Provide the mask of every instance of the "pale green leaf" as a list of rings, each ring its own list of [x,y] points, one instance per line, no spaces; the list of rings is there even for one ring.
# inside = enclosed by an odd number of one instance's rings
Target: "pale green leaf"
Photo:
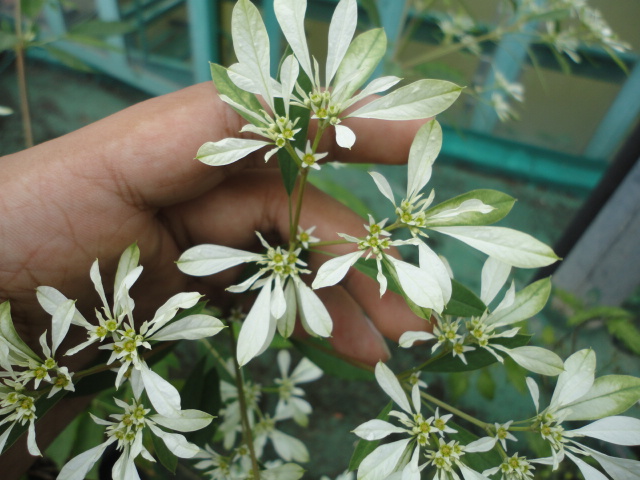
[[[208,142],[202,145],[198,150],[196,158],[207,165],[216,166],[224,166],[235,162],[243,158],[253,152],[267,145],[270,145],[270,142],[259,140],[235,138],[226,138],[217,142]]]
[[[32,351],[20,337],[16,331],[11,318],[9,301],[6,301],[0,304],[0,334],[5,342],[9,345],[11,350],[19,353],[38,362],[41,362],[40,358]]]
[[[490,256],[494,257],[510,265],[521,268],[537,268],[550,265],[559,259],[550,247],[529,235],[509,228],[488,226],[453,226],[451,227],[433,227],[432,230],[451,236]]]
[[[557,376],[563,372],[563,363],[561,358],[556,354],[544,348],[533,346],[524,346],[511,349],[504,350],[517,364],[530,371],[541,375],[552,376]]]
[[[514,302],[509,306],[501,309],[488,317],[487,322],[492,325],[497,326],[509,325],[524,320],[528,319],[540,312],[547,302],[551,291],[551,284],[550,277],[536,281],[515,294]]]
[[[304,26],[304,20],[307,4],[307,0],[275,0],[274,5],[275,14],[282,31],[286,39],[297,58],[302,68],[310,79],[314,78],[306,38]]]
[[[248,0],[239,0],[234,7],[232,14],[232,22],[231,26],[234,50],[238,61],[246,66],[253,73],[254,81],[268,105],[274,110],[273,100],[272,81],[270,74],[270,51],[268,34],[257,7]]]
[[[400,88],[385,96],[377,99],[365,105],[349,115],[349,117],[391,120],[403,120],[424,119],[432,117],[447,109],[458,97],[462,88],[448,81],[440,80],[424,79]]]
[[[325,76],[326,74],[326,81],[325,86],[329,86],[345,55],[355,31],[357,22],[357,4],[355,0],[341,0],[334,11],[330,24],[328,35],[328,45]]]
[[[417,133],[411,146],[408,162],[408,173],[407,198],[411,198],[416,194],[420,192],[430,179],[432,172],[432,166],[436,159],[440,151],[442,144],[442,130],[440,125],[434,118],[421,127]]]
[[[262,127],[266,126],[265,122],[256,113],[250,114],[246,112],[259,112],[263,108],[254,94],[245,91],[239,88],[233,83],[229,77],[228,71],[226,68],[211,62],[210,67],[213,82],[219,94],[226,97],[232,101],[229,103],[240,115],[248,121],[257,126]]]
[[[363,33],[357,36],[351,43],[336,73],[334,80],[334,87],[339,93],[339,97],[336,101],[343,102],[350,98],[365,82],[369,78],[384,55],[387,47],[387,42],[386,35],[383,29],[377,28]]]
[[[596,356],[594,351],[589,349],[584,349],[572,354],[565,362],[565,370],[559,377],[550,402],[550,407],[555,408],[568,404],[580,398],[587,393],[592,386],[594,381],[596,364]]]
[[[188,340],[194,340],[214,336],[225,326],[222,322],[216,318],[205,314],[198,314],[192,315],[176,321],[164,327],[148,338],[148,340],[159,341],[168,341],[185,339]]]
[[[428,209],[425,213],[426,221],[426,225],[430,227],[443,226],[479,226],[492,224],[502,219],[509,213],[515,202],[514,198],[499,191],[487,189],[481,189],[468,192],[445,201]],[[449,211],[454,211],[459,208],[462,204],[472,200],[477,200],[489,207],[493,208],[489,211],[478,211],[470,210],[458,213],[456,215],[448,216],[440,215],[444,212]]]
[[[627,410],[640,400],[640,378],[623,375],[608,375],[596,379],[591,388],[586,394],[574,402],[565,406],[570,412],[565,420],[594,420],[608,416],[617,415]]]

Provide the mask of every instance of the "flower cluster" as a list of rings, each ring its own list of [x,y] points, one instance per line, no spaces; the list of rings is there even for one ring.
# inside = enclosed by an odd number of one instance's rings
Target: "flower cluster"
[[[297,463],[306,463],[309,459],[309,452],[301,441],[277,429],[277,423],[292,419],[301,426],[307,426],[312,407],[304,397],[304,392],[299,385],[316,380],[322,375],[322,371],[305,357],[291,372],[291,356],[288,350],[279,350],[277,360],[280,376],[275,379],[275,387],[264,387],[243,379],[241,391],[234,385],[223,380],[221,386],[223,405],[219,430],[223,440],[222,447],[226,453],[220,453],[208,445],[193,458],[201,460],[194,467],[205,472],[211,480],[226,480],[251,478],[251,460],[249,452],[250,447],[245,443],[246,435],[239,442],[237,434],[242,431],[242,416],[245,415],[251,431],[252,445],[256,458],[262,459],[266,445],[269,441],[279,458],[276,462],[264,462],[265,469],[260,472],[262,478],[271,478],[296,480],[301,478],[303,470]],[[278,400],[273,415],[263,411],[260,400],[265,392],[277,392]],[[228,362],[229,374],[236,380],[236,372],[229,367],[234,362]],[[240,396],[244,399],[245,412],[240,411],[242,407]]]
[[[75,307],[75,303],[53,287],[42,286],[37,289],[37,298],[44,310],[52,315],[51,346],[47,343],[47,331],[42,334],[40,341],[44,359],[35,354],[18,336],[11,321],[8,301],[0,305],[0,321],[2,328],[0,339],[0,362],[3,380],[0,386],[0,425],[9,424],[0,436],[0,451],[3,449],[15,424],[28,425],[28,446],[31,454],[40,455],[35,440],[34,422],[39,398],[53,395],[62,390],[74,391],[73,374],[56,360],[58,349],[73,324],[86,330],[87,340],[66,351],[65,356],[73,355],[93,344],[100,343],[100,348],[112,352],[106,364],[118,363],[114,384],[117,389],[127,380],[133,393],[132,403],[115,400],[124,413],[111,416],[116,422],[93,419],[99,424],[107,426],[107,441],[77,456],[60,472],[59,479],[82,479],[100,457],[108,446],[115,442],[122,453],[113,470],[113,478],[138,478],[133,460],[140,455],[148,460],[153,458],[142,442],[143,432],[149,430],[161,439],[176,455],[189,458],[200,450],[180,435],[165,432],[159,426],[184,432],[200,429],[211,423],[212,415],[196,410],[182,410],[179,392],[169,381],[153,371],[147,363],[146,356],[157,342],[198,339],[213,336],[223,328],[222,322],[214,317],[202,314],[194,314],[175,320],[178,310],[192,308],[202,296],[196,292],[175,294],[159,308],[151,320],[136,325],[133,318],[134,302],[128,292],[142,272],[142,267],[138,265],[140,253],[136,244],[127,248],[120,258],[115,277],[113,301],[108,303],[97,259],[90,268],[90,277],[102,302],[101,310],[96,309],[96,323],[89,322]],[[140,402],[144,391],[157,414],[149,415],[151,411]]]

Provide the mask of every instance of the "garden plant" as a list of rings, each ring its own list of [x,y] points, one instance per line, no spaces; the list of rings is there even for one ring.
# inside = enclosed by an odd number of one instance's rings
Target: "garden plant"
[[[267,32],[257,7],[248,0],[237,0],[232,13],[232,39],[237,62],[228,68],[211,64],[212,79],[221,99],[246,121],[238,136],[205,143],[194,156],[212,168],[238,162],[260,150],[266,163],[277,163],[288,198],[288,242],[274,245],[263,232],[255,232],[262,249],[251,252],[213,244],[195,245],[177,258],[176,269],[201,278],[241,266],[240,278],[226,290],[238,296],[237,307],[227,311],[197,292],[182,292],[168,299],[150,319],[137,318],[130,289],[144,272],[136,243],[121,254],[110,299],[102,280],[99,259],[87,273],[101,300],[93,316],[76,308],[75,302],[53,286],[40,286],[35,295],[52,320],[35,350],[22,341],[12,323],[10,302],[0,303],[0,451],[4,452],[21,435],[26,435],[30,454],[41,455],[34,425],[62,397],[107,389],[113,404],[92,420],[104,429],[104,438],[70,459],[57,475],[60,480],[85,479],[110,449],[117,449],[111,475],[115,479],[139,479],[139,468],[158,461],[171,472],[186,464],[194,477],[217,479],[279,479],[318,478],[321,472],[304,471],[310,452],[301,440],[279,429],[285,422],[307,427],[314,408],[305,398],[304,384],[341,369],[358,369],[389,397],[366,422],[343,434],[359,440],[341,479],[488,479],[521,480],[539,478],[571,462],[587,480],[640,478],[640,461],[613,455],[602,442],[622,447],[640,445],[640,419],[621,415],[640,401],[640,378],[626,375],[596,376],[596,353],[584,348],[563,359],[528,336],[525,322],[544,308],[552,290],[547,277],[518,290],[510,278],[513,268],[536,269],[559,261],[551,248],[527,234],[495,224],[508,214],[516,200],[501,192],[481,188],[444,200],[427,187],[444,138],[436,117],[456,101],[463,88],[445,80],[416,80],[379,97],[402,81],[396,75],[369,79],[388,49],[385,33],[380,27],[357,34],[357,0],[339,0],[329,26],[327,60],[322,67],[308,49],[304,26],[306,0],[275,0],[275,14],[289,46],[282,59],[271,59]],[[340,148],[349,149],[361,140],[348,125],[349,121],[425,121],[413,140],[408,158],[406,195],[399,199],[382,173],[372,172],[364,179],[394,206],[393,218],[377,218],[371,214],[352,229],[361,235],[337,232],[330,238],[316,238],[315,226],[302,223],[306,186],[329,153],[319,150],[324,135],[333,135]],[[411,349],[420,360],[395,372],[382,361],[372,368],[337,354],[328,344],[334,321],[317,292],[341,282],[354,268],[378,281],[380,296],[397,293],[423,322],[423,329],[402,334],[398,348]],[[474,416],[439,398],[421,378],[421,372],[466,372],[512,361],[527,372],[529,414],[505,422]],[[486,255],[479,293],[457,282],[447,260],[433,250],[432,236],[460,242]],[[182,342],[195,342],[197,354],[191,377],[170,379],[162,359]],[[251,379],[251,367],[267,349],[277,349],[277,377],[260,384]],[[69,371],[65,358],[98,345],[102,360],[81,371]],[[71,328],[86,331],[86,341],[65,350],[60,347]],[[548,399],[538,385],[549,377],[556,386]],[[531,456],[528,440],[543,444],[544,455]],[[272,62],[279,61],[277,79],[270,76]],[[296,341],[295,330],[304,330],[309,339]],[[294,350],[304,353],[300,362],[292,366]],[[325,259],[313,272],[311,257]],[[267,411],[266,395],[277,399]]]

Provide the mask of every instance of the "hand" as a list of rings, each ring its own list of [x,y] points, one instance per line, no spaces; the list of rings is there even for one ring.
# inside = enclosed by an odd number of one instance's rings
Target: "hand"
[[[255,229],[280,240],[288,238],[288,205],[273,157],[266,169],[261,154],[226,167],[209,167],[192,158],[202,143],[237,135],[243,121],[218,98],[210,82],[149,100],[60,138],[0,159],[0,300],[10,300],[13,321],[20,334],[38,353],[37,339],[50,325],[50,316],[43,311],[36,300],[35,287],[42,285],[52,286],[77,302],[77,306],[88,320],[100,302],[89,278],[89,267],[99,257],[105,289],[112,285],[118,258],[127,245],[138,241],[144,272],[130,293],[136,302],[134,317],[139,321],[146,319],[170,296],[180,291],[196,290],[209,296],[215,305],[219,288],[231,284],[233,271],[199,279],[183,275],[174,264],[182,251],[198,243],[214,243],[247,250],[255,244]],[[339,286],[318,290],[334,321],[333,345],[339,351],[370,364],[389,355],[379,331],[395,341],[404,330],[425,328],[425,322],[412,314],[401,298],[390,292],[380,299],[376,282],[355,270]],[[411,142],[420,124],[356,120],[347,123],[359,137],[352,151],[337,148],[331,140],[321,147],[333,159],[356,162],[401,163],[406,160]],[[336,232],[363,235],[363,220],[330,198],[309,187],[300,221],[303,227],[318,225],[314,234],[325,240],[337,239]],[[43,449],[88,401],[85,397],[62,401],[37,426],[39,444]],[[28,456],[23,439],[2,456],[0,467],[7,478],[17,478],[34,458]],[[84,340],[84,330],[72,328],[61,351]],[[312,269],[328,258],[318,254],[310,259]],[[337,254],[354,247],[338,246],[332,248]]]
[[[212,84],[201,84],[169,95],[149,100],[63,137],[2,159],[3,174],[0,183],[0,298],[11,300],[12,315],[19,332],[33,345],[50,320],[37,303],[34,289],[40,285],[54,286],[69,298],[78,299],[77,306],[89,320],[100,303],[88,276],[90,264],[99,257],[106,289],[112,283],[119,254],[136,240],[142,253],[141,263],[146,269],[131,293],[136,302],[134,317],[141,322],[171,295],[181,290],[196,290],[209,295],[234,280],[223,274],[195,280],[180,273],[174,263],[182,251],[195,244],[212,243],[247,249],[256,244],[255,230],[275,234],[277,240],[287,239],[287,201],[276,168],[265,168],[260,153],[226,167],[210,167],[192,159],[201,143],[237,135],[243,120],[218,99]],[[424,328],[424,322],[413,315],[400,298],[390,292],[380,299],[376,282],[355,271],[339,286],[318,291],[334,319],[334,348],[353,357],[371,363],[387,357],[386,348],[377,330],[395,341],[404,330]],[[329,140],[319,151],[329,151],[329,159],[385,163],[404,163],[412,138],[420,124],[357,120],[349,123],[359,138],[352,150],[339,149]],[[325,240],[337,239],[336,231],[362,235],[362,220],[341,205],[312,188],[306,194],[301,226],[318,225],[315,234]],[[317,267],[322,260],[314,257],[311,263]],[[351,247],[333,247],[336,252]],[[275,157],[267,166],[276,167]]]

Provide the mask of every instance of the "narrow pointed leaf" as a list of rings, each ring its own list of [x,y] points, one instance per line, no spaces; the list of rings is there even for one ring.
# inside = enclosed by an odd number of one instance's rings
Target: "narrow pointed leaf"
[[[424,79],[400,88],[389,94],[365,105],[349,115],[349,117],[391,120],[403,120],[424,119],[432,117],[447,109],[458,97],[462,88],[448,81]]]
[[[488,318],[488,323],[495,326],[502,326],[509,325],[531,318],[542,310],[547,302],[551,292],[551,283],[550,278],[545,278],[535,282],[516,293],[514,302],[509,306],[501,309],[497,311]]]
[[[242,106],[246,110],[253,112],[259,112],[263,108],[256,96],[237,87],[230,79],[226,68],[211,62],[210,66],[213,82],[219,94],[224,95],[230,99],[235,103]],[[249,115],[239,109],[235,111],[252,124],[262,127],[267,126],[264,122],[257,120],[255,116]]]
[[[328,35],[328,45],[326,65],[326,77],[325,86],[329,86],[336,72],[346,53],[354,34],[357,22],[357,4],[355,0],[341,0],[335,8],[330,24]]]
[[[207,142],[200,147],[195,158],[208,165],[215,166],[224,166],[235,162],[245,157],[251,153],[271,143],[266,141],[249,139],[235,138],[226,138],[216,142]]]
[[[499,191],[486,189],[474,190],[445,201],[428,209],[425,213],[426,219],[426,224],[431,227],[444,226],[471,226],[490,225],[502,219],[509,213],[515,202],[514,198]],[[439,214],[448,210],[453,210],[469,200],[480,200],[483,204],[494,208],[490,211],[485,213],[470,211],[453,216],[443,217],[438,217]]]
[[[297,58],[302,68],[310,78],[314,78],[305,34],[304,21],[307,4],[307,0],[275,0],[274,5],[275,14],[281,29],[286,39]]]
[[[414,195],[420,192],[430,179],[432,171],[432,166],[436,159],[440,151],[442,143],[442,130],[439,123],[434,119],[421,127],[417,133],[411,146],[408,162],[408,173],[407,198],[411,198]]]

